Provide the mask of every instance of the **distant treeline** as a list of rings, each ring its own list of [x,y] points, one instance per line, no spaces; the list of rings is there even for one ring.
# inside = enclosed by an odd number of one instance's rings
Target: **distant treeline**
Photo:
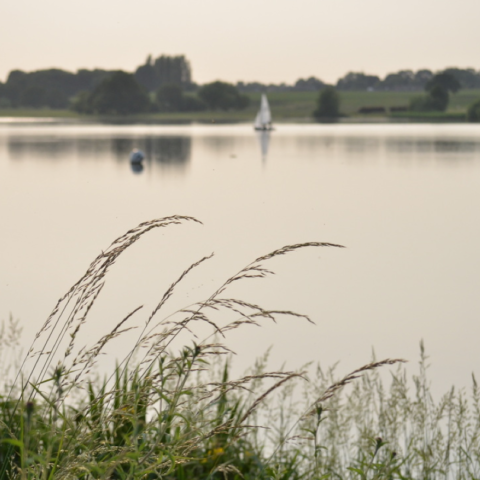
[[[480,89],[480,71],[475,71],[473,68],[463,69],[452,67],[438,72],[433,72],[430,70],[422,69],[415,72],[411,70],[402,70],[391,74],[387,74],[383,80],[379,77],[375,75],[371,75],[360,72],[350,72],[338,80],[335,86],[337,90],[344,91],[420,91],[424,90],[428,82],[432,80],[436,73],[447,73],[452,75],[459,81],[461,88],[470,89]],[[284,83],[278,84],[264,84],[257,82],[246,83],[242,82],[237,82],[237,87],[240,91],[245,92],[280,91],[317,91],[325,87],[326,83],[315,77],[297,80],[293,85],[288,85]]]
[[[147,90],[151,92],[155,91],[164,84],[175,84],[180,86],[186,90],[195,90],[196,86],[192,80],[192,73],[190,63],[185,56],[169,56],[163,55],[154,60],[150,54],[144,64],[137,68],[135,72],[135,77],[139,84]]]
[[[480,88],[480,71],[476,71],[472,68],[462,69],[454,67],[450,67],[438,72],[433,72],[426,69],[422,69],[415,72],[411,70],[402,70],[398,72],[389,74],[382,80],[377,76],[351,72],[338,80],[336,87],[339,90],[371,90],[394,91],[418,91],[425,90],[428,83],[433,79],[436,74],[449,74],[456,78],[460,85],[460,88],[467,89],[475,89]]]
[[[292,86],[285,83],[275,84],[265,84],[258,82],[252,82],[246,83],[241,81],[237,82],[236,86],[240,91],[245,93],[262,92],[301,91],[317,91],[325,87],[326,83],[313,76],[309,78],[297,80]]]
[[[73,73],[58,69],[49,69],[30,72],[26,72],[19,70],[12,70],[8,76],[6,83],[0,83],[0,108],[17,107],[32,107],[37,108],[46,106],[56,109],[68,108],[70,99],[81,91],[91,91],[104,79],[109,76],[111,72],[99,69],[91,70],[83,69]]]
[[[72,100],[71,109],[83,114],[106,115],[122,115],[153,112],[190,112],[206,110],[240,110],[246,108],[249,103],[249,97],[239,92],[234,85],[218,81],[203,85],[195,92],[185,92],[181,85],[173,83],[162,83],[154,93],[149,92],[137,80],[133,74],[121,71],[116,71],[104,79],[90,92],[81,92]]]
[[[212,102],[209,90],[195,83],[192,78],[192,71],[190,63],[184,55],[172,56],[162,55],[155,59],[151,56],[131,74],[138,85],[149,97],[151,102],[149,108],[156,110],[183,111],[201,110],[214,106],[224,105],[218,108],[243,108],[248,104],[247,100],[242,94],[252,92],[298,91],[318,91],[327,86],[325,82],[313,76],[305,79],[300,78],[292,86],[285,83],[275,84],[265,84],[258,82],[237,82],[236,86],[217,81],[214,88],[224,100]],[[10,72],[5,83],[0,82],[0,108],[38,108],[47,107],[55,109],[75,108],[85,113],[97,111],[94,105],[99,105],[98,94],[93,94],[102,83],[117,72],[100,69],[88,70],[83,68],[74,73],[58,69],[47,69],[30,72],[15,70]],[[381,90],[400,91],[422,91],[437,73],[446,73],[453,75],[458,81],[461,88],[471,89],[480,88],[480,72],[473,69],[448,68],[440,72],[434,72],[425,69],[416,71],[404,70],[386,75],[383,79],[377,76],[356,72],[351,72],[340,78],[334,86],[341,91]]]
[[[73,98],[86,92],[92,92],[108,77],[116,72],[99,69],[92,70],[82,69],[74,73],[58,69],[48,69],[31,72],[16,70],[10,72],[5,83],[0,83],[0,108],[17,107],[47,107],[61,109],[69,107]],[[167,84],[176,84],[187,90],[195,90],[196,86],[192,81],[191,68],[187,59],[183,56],[167,56],[163,55],[154,60],[149,56],[145,64],[138,67],[135,72],[135,80],[148,91],[155,91],[161,86]]]

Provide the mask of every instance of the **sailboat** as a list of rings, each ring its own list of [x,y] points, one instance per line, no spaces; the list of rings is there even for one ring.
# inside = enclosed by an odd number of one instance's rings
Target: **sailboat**
[[[269,131],[274,129],[272,125],[270,108],[267,99],[266,94],[262,94],[261,99],[260,109],[256,115],[255,122],[254,126],[255,130],[264,131]]]

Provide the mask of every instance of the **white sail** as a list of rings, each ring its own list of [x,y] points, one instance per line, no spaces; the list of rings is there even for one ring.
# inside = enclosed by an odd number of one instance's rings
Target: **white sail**
[[[260,109],[256,115],[255,122],[254,126],[256,130],[272,130],[271,123],[272,119],[271,118],[271,114],[270,109],[266,95],[262,93],[261,100]]]
[[[265,126],[271,123],[271,115],[269,106],[267,98],[265,94],[262,94],[261,101],[261,105],[260,109],[261,117],[262,124]]]

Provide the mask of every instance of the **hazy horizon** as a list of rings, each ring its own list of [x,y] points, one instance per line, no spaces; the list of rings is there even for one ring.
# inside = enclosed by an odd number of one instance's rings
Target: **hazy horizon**
[[[236,1],[205,0],[201,2],[179,0],[174,4],[161,0],[139,0],[133,5],[124,5],[105,0],[101,3],[85,0],[80,4],[66,4],[57,0],[47,0],[41,4],[27,0],[13,1],[7,0],[0,9],[4,21],[0,33],[0,78],[3,82],[12,69],[29,71],[48,68],[58,68],[73,71],[83,68],[121,69],[131,71],[144,62],[147,56],[183,54],[191,61],[194,82],[203,83],[219,79],[227,81],[259,81],[265,83],[292,83],[299,78],[315,76],[331,84],[350,71],[360,71],[380,76],[403,69],[427,68],[434,71],[453,66],[480,69],[477,50],[480,32],[476,24],[480,14],[480,3],[473,0],[458,0],[453,8],[452,3],[444,0],[425,0],[421,3],[411,0],[387,3],[380,0],[337,0],[298,0],[295,4],[286,0],[265,0],[260,4],[252,0]]]

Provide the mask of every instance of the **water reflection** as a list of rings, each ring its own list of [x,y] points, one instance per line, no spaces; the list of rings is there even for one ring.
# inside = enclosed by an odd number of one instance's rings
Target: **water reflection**
[[[132,172],[136,174],[139,174],[143,172],[144,168],[143,164],[141,163],[133,163],[131,162],[130,164]]]
[[[7,141],[7,146],[10,158],[17,160],[36,158],[51,160],[62,160],[68,157],[77,156],[87,159],[92,159],[92,157],[109,155],[119,162],[123,163],[129,160],[129,154],[135,147],[145,151],[147,162],[153,162],[178,169],[184,169],[188,164],[191,158],[192,140],[190,136],[153,136],[131,137],[96,137],[44,136],[10,136]]]
[[[295,148],[305,151],[317,152],[320,150],[328,150],[335,149],[341,152],[356,156],[360,155],[369,154],[382,150],[388,152],[400,154],[422,154],[426,153],[447,154],[455,153],[466,154],[472,154],[480,152],[480,141],[476,141],[471,139],[453,138],[413,138],[391,137],[377,138],[357,136],[328,136],[298,136],[295,140]],[[281,142],[285,139],[278,139]]]
[[[480,142],[476,142],[469,140],[439,139],[403,139],[391,138],[386,140],[387,151],[388,150],[401,153],[414,153],[419,152],[423,153],[427,152],[444,153],[472,153],[476,151],[480,151]]]
[[[148,160],[152,160],[161,164],[179,167],[184,166],[190,161],[192,145],[191,147],[192,140],[191,137],[184,136],[172,137],[168,137],[146,137],[143,145],[143,149]]]
[[[34,156],[53,160],[70,154],[76,149],[75,146],[76,141],[73,139],[69,139],[72,141],[64,141],[67,139],[47,136],[43,137],[25,137],[9,137],[7,143],[9,155],[12,159],[20,160]]]
[[[135,148],[139,148],[137,144],[138,143],[136,139],[128,138],[113,138],[111,142],[111,150],[117,160],[123,160],[129,157],[130,152]]]
[[[362,154],[367,152],[370,153],[378,150],[381,144],[381,140],[376,138],[366,137],[368,138],[358,137],[347,137],[343,139],[343,146],[347,152],[361,153]]]
[[[72,157],[87,161],[97,160],[104,157],[109,157],[125,167],[132,149],[138,148],[144,151],[146,155],[145,169],[154,164],[181,172],[188,166],[192,155],[192,143],[194,138],[200,141],[204,148],[213,155],[231,156],[245,149],[249,150],[254,134],[264,163],[270,151],[270,132],[258,132],[254,133],[249,131],[237,136],[217,135],[195,136],[187,132],[171,134],[154,134],[116,133],[112,135],[58,134],[50,132],[39,135],[28,135],[11,134],[1,138],[6,144],[9,156],[13,160],[41,159],[55,162]],[[447,158],[451,155],[461,154],[463,158],[478,154],[480,150],[480,141],[474,137],[464,138],[447,135],[415,136],[358,134],[323,131],[292,136],[283,134],[280,130],[274,133],[276,150],[285,152],[293,149],[297,152],[311,153],[317,157],[320,152],[330,155],[344,154],[348,157],[367,158],[373,154],[394,153],[398,157],[429,154],[439,154],[441,158]]]
[[[218,151],[231,152],[235,149],[236,143],[237,145],[239,139],[234,137],[228,136],[206,136],[202,138],[202,143],[209,149],[213,151]]]
[[[257,131],[256,133],[260,146],[262,158],[262,161],[265,162],[268,154],[268,151],[270,139],[270,131]]]

